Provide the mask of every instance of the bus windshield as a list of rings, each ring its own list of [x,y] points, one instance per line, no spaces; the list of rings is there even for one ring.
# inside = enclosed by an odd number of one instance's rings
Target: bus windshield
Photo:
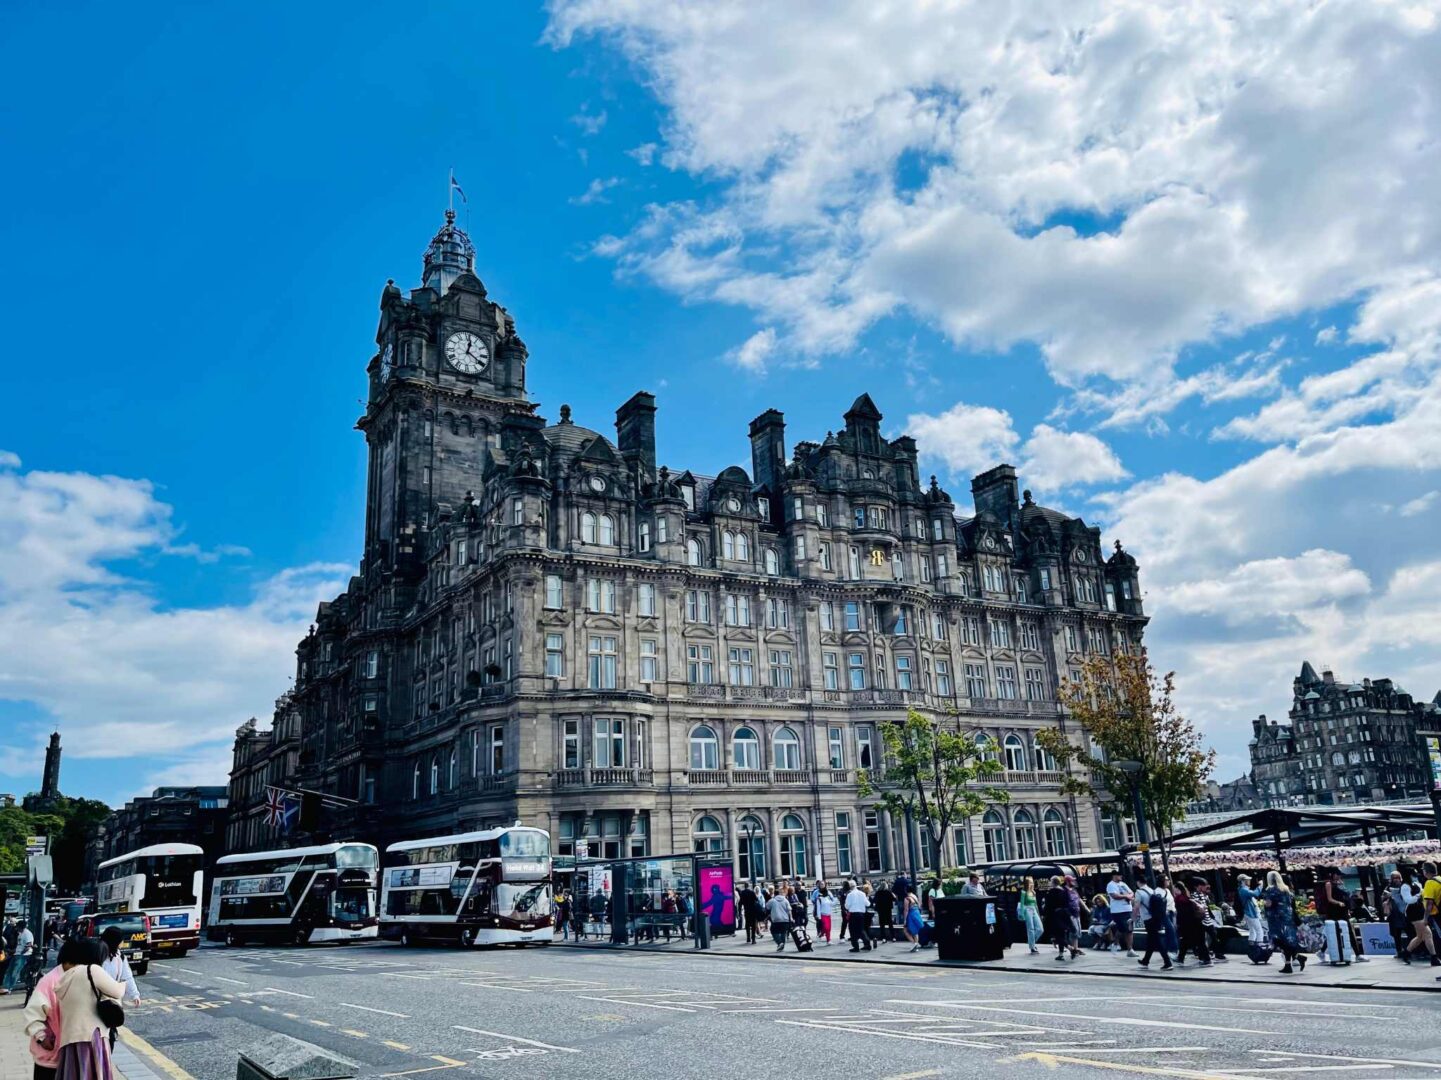
[[[501,856],[538,857],[548,857],[550,853],[549,837],[546,833],[534,831],[517,831],[502,833],[499,842]]]
[[[370,918],[375,915],[373,890],[362,888],[342,888],[335,891],[331,898],[331,914],[333,918],[350,921],[358,921]]]
[[[166,856],[149,856],[138,860],[137,871],[145,875],[146,881],[143,903],[146,908],[179,907],[193,905],[198,901],[195,892],[195,874],[200,868],[201,856],[196,854],[179,854]]]
[[[376,849],[367,845],[353,844],[348,844],[340,847],[335,854],[335,865],[339,868],[374,868],[379,866],[379,855]]]
[[[530,919],[549,914],[551,909],[549,883],[540,883],[532,885],[514,885],[502,883],[496,887],[495,895],[496,911],[500,916],[521,919]]]

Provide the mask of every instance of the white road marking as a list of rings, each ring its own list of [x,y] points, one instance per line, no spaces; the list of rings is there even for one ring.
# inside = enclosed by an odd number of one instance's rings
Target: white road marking
[[[455,1029],[513,1042],[523,1043],[528,1045],[561,1052],[580,1053],[577,1049],[558,1046],[517,1036],[504,1034],[454,1024]]]
[[[288,996],[292,996],[300,998],[313,999],[313,995],[308,995],[301,993],[293,992],[277,988],[265,987],[267,991]]]
[[[411,1018],[406,1014],[402,1014],[395,1012],[379,1009],[369,1007],[352,1003],[338,1002],[341,1006],[377,1014],[406,1019]]]
[[[1441,1063],[1431,1061],[1349,1056],[1334,1054],[1319,1054],[1296,1051],[1284,1051],[1258,1050],[1257,1052],[1266,1055],[1273,1060],[1283,1060],[1291,1058],[1303,1058],[1352,1062],[1399,1065],[1441,1070]]]
[[[922,1034],[878,1031],[839,1027],[823,1023],[791,1020],[778,1020],[774,1023],[803,1027],[832,1032],[854,1031],[855,1033],[913,1041],[921,1041],[935,1044],[997,1050],[1001,1050],[1005,1048],[996,1044],[962,1040],[948,1037],[933,1037]]]
[[[432,976],[426,976],[409,974],[397,972],[379,972],[376,974],[387,976],[404,978],[422,981],[429,981]]]
[[[1257,1074],[1284,1073],[1300,1072],[1304,1073],[1328,1071],[1361,1071],[1375,1069],[1391,1069],[1395,1067],[1389,1064],[1369,1065],[1356,1064],[1356,1065],[1318,1066],[1300,1066],[1269,1068],[1258,1068],[1228,1069],[1227,1073],[1248,1075]]]
[[[174,970],[182,971],[201,976],[203,976],[207,973],[191,969],[176,966]]]
[[[532,989],[530,989],[498,983],[486,982],[467,981],[460,984],[480,988],[493,989],[508,992],[518,992],[525,993],[536,992]]]
[[[250,985],[243,981],[229,978],[217,975],[211,976],[219,981],[223,981],[239,985]]]
[[[1154,1053],[1207,1052],[1212,1048],[1196,1046],[1182,1046],[1178,1047],[1162,1046],[1155,1047],[1114,1047],[1110,1048],[1096,1047],[1089,1047],[1086,1052],[1092,1054],[1121,1054]],[[1225,1069],[1227,1073],[1258,1070],[1247,1070]],[[1071,1047],[1053,1045],[1052,1049],[1070,1049]],[[1071,1044],[1077,1046],[1083,1044]]]
[[[1281,1033],[1255,1029],[1238,1028],[1136,1018],[1128,1018],[1101,1016],[1087,1016],[972,1004],[967,1002],[928,1002],[909,999],[888,999],[887,1004],[901,1004],[963,1009],[1021,1015],[1027,1015],[1087,1021],[1093,1023],[1150,1027],[1161,1027],[1192,1030],[1205,1030],[1232,1033],[1267,1035],[1275,1036]]]
[[[587,996],[582,995],[582,1000],[600,1001],[640,1006],[668,1011],[694,1012],[695,1010],[683,1007],[623,998]]]

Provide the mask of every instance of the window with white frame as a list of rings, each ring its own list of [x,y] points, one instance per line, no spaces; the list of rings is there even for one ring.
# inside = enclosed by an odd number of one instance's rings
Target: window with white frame
[[[691,538],[687,540],[686,548],[688,565],[698,567],[702,565],[702,548],[700,543],[696,538]]]
[[[1043,591],[1048,591],[1052,589],[1052,579],[1051,570],[1046,567],[1041,567],[1038,572],[1040,589]]]
[[[754,672],[754,652],[751,648],[743,647],[729,647],[728,654],[729,682],[731,686],[753,686],[755,681]]]
[[[1029,810],[1022,808],[1015,812],[1014,819],[1017,847],[1017,857],[1023,860],[1039,858],[1040,854],[1038,832],[1034,817]]]
[[[819,559],[822,570],[830,571],[833,569],[832,560],[832,551],[831,544],[826,542],[820,542],[819,547]]]
[[[998,664],[995,668],[997,691],[997,698],[1005,700],[1015,700],[1018,696],[1018,689],[1016,679],[1016,671],[1013,665]]]
[[[1024,670],[1025,690],[1026,699],[1032,701],[1045,700],[1044,669],[1037,667],[1026,667]]]
[[[1045,855],[1049,857],[1068,855],[1070,846],[1067,825],[1061,813],[1054,808],[1049,808],[1044,812],[1042,824]]]
[[[693,851],[699,854],[714,854],[724,851],[724,836],[720,822],[715,816],[703,815],[696,822],[692,831],[693,843]]]
[[[790,623],[790,604],[787,598],[771,597],[767,599],[766,618],[766,626],[771,629],[789,629]]]
[[[837,770],[844,768],[844,752],[843,729],[838,726],[829,726],[828,731],[828,754],[829,768]]]
[[[827,632],[834,631],[835,627],[834,610],[834,604],[830,601],[822,601],[819,605],[819,621],[820,629]]]
[[[949,697],[952,692],[951,678],[949,661],[936,659],[935,663],[936,691],[940,696]]]
[[[642,583],[637,586],[637,609],[640,616],[652,617],[656,615],[656,586],[652,583]]]
[[[545,633],[545,674],[549,677],[559,678],[564,676],[564,642],[563,635],[559,633]]]
[[[983,815],[982,830],[986,862],[1000,862],[1009,858],[1009,847],[1004,820],[998,812],[992,810]]]
[[[866,679],[865,657],[863,653],[854,653],[848,653],[848,671],[849,687],[852,691],[865,689]]]
[[[1020,623],[1020,632],[1021,648],[1033,651],[1039,651],[1041,647],[1038,625],[1034,621],[1025,620]]]
[[[993,648],[1010,648],[1012,643],[1010,628],[1008,623],[997,617],[993,617],[988,620],[990,633],[990,640]]]
[[[782,727],[776,734],[773,740],[773,763],[775,770],[794,771],[801,769],[801,749],[799,739],[789,727]]]
[[[719,768],[719,743],[714,731],[709,726],[701,725],[690,734],[690,770],[715,770]]]
[[[851,814],[847,811],[835,811],[835,821],[837,840],[837,871],[844,876],[852,872],[852,861]]]
[[[760,745],[759,738],[753,730],[747,727],[742,727],[734,734],[732,757],[736,770],[760,770]]]
[[[593,765],[600,768],[623,767],[627,764],[624,720],[620,718],[595,718],[593,730]]]
[[[938,641],[944,641],[948,639],[948,625],[945,616],[938,612],[933,614],[932,619],[932,637]]]
[[[433,795],[437,794],[439,790],[439,779],[440,771],[438,754],[431,757],[430,766],[430,772],[429,793]]]
[[[666,543],[669,539],[669,519],[664,515],[659,515],[656,520],[656,539],[657,543]]]
[[[838,654],[834,652],[822,652],[823,664],[823,676],[824,690],[839,690],[839,677]]]
[[[587,583],[587,610],[594,613],[615,613],[616,608],[615,597],[615,583],[610,580],[591,577]]]
[[[587,511],[581,514],[581,534],[583,543],[592,544],[598,543],[598,533],[597,514]]]
[[[591,635],[588,644],[589,676],[588,684],[590,689],[615,689],[617,674],[617,638],[609,635]]]
[[[963,616],[957,621],[961,632],[961,639],[966,645],[978,646],[982,644],[982,635],[980,619],[975,616]]]
[[[1011,733],[1006,736],[1003,743],[1003,747],[1006,769],[1010,771],[1028,771],[1028,760],[1024,743],[1018,735]]]
[[[768,498],[763,497],[757,501],[757,511],[761,521],[768,524],[771,520],[771,506]]]
[[[686,621],[709,624],[711,620],[710,601],[710,592],[703,590],[693,590],[686,591]]]
[[[764,551],[764,566],[766,575],[777,576],[779,573],[779,560],[777,551],[773,548],[767,547]]]
[[[499,775],[505,772],[505,742],[503,725],[492,725],[490,729],[490,775]]]
[[[965,671],[967,696],[971,698],[988,698],[986,669],[984,664],[974,663],[968,663],[964,665]]]
[[[722,557],[727,560],[735,560],[735,534],[729,530],[725,530],[722,534]]]
[[[829,516],[827,506],[823,503],[816,504],[816,521],[819,526],[824,528],[829,526]]]
[[[560,609],[563,605],[563,589],[561,576],[557,574],[546,574],[545,579],[545,608],[550,609]]]
[[[771,649],[769,653],[769,665],[770,685],[775,688],[791,688],[793,684],[793,675],[792,654],[790,650],[777,650]]]
[[[364,667],[364,677],[368,679],[373,679],[378,677],[379,671],[379,650],[369,650],[366,655]]]
[[[687,675],[689,684],[706,685],[714,683],[714,664],[713,647],[708,644],[688,644],[687,649]]]
[[[642,682],[651,683],[660,681],[658,659],[658,639],[642,638],[640,642],[640,677]]]
[[[861,768],[870,769],[876,764],[875,749],[875,735],[874,728],[868,724],[861,724],[856,727],[857,753],[857,765]]]
[[[1067,652],[1074,653],[1080,652],[1080,646],[1079,635],[1076,627],[1067,625],[1064,629],[1065,644]]]
[[[844,626],[847,631],[858,631],[862,629],[861,612],[860,603],[856,601],[846,601],[844,609]]]
[[[782,877],[806,877],[810,872],[807,856],[806,838],[803,821],[797,814],[787,814],[782,817],[780,826],[779,847],[780,866]]]
[[[512,499],[511,508],[511,524],[517,526],[524,524],[524,499],[520,497],[516,497]]]
[[[896,681],[895,686],[897,690],[910,691],[913,687],[913,658],[906,655],[897,655],[895,659],[895,673]]]
[[[858,547],[854,546],[850,546],[847,551],[848,561],[848,577],[852,580],[858,580],[862,577],[860,555]]]
[[[569,769],[581,768],[581,759],[579,721],[573,718],[563,720],[563,738],[562,753],[563,767]]]
[[[640,552],[649,552],[652,546],[651,539],[651,527],[649,522],[641,521],[638,526],[638,548]]]
[[[728,592],[725,596],[726,613],[725,620],[728,626],[747,627],[751,625],[750,616],[750,605],[748,597]]]
[[[799,535],[794,538],[793,544],[795,561],[799,564],[806,559],[806,540],[803,535]]]

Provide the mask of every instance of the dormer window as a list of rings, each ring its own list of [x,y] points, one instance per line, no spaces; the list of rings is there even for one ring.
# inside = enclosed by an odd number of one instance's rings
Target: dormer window
[[[685,485],[680,488],[682,497],[688,511],[694,511],[695,507],[695,488],[691,485]]]
[[[770,507],[769,500],[764,498],[757,501],[757,510],[761,521],[767,523],[771,521]]]

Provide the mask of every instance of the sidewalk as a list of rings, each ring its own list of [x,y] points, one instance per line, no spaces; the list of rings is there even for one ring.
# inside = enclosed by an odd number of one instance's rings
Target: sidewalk
[[[24,1033],[23,992],[0,997],[0,1076],[7,1080],[26,1080],[33,1075],[33,1062]],[[171,1080],[152,1067],[130,1047],[129,1031],[122,1029],[122,1038],[117,1042],[113,1055],[113,1071],[115,1080]]]
[[[1150,969],[1142,969],[1136,960],[1122,953],[1084,951],[1079,959],[1056,962],[1054,949],[1042,946],[1039,954],[1029,954],[1024,943],[1010,946],[1000,962],[939,962],[934,947],[911,953],[909,943],[881,943],[871,952],[852,953],[847,942],[827,946],[817,939],[813,952],[798,955],[789,940],[783,953],[777,953],[769,934],[755,945],[748,945],[743,934],[715,938],[708,954],[695,949],[691,940],[620,946],[592,939],[580,942],[555,940],[554,945],[580,949],[636,949],[692,955],[737,956],[774,959],[955,968],[1052,976],[1077,973],[1113,977],[1268,986],[1280,985],[1362,990],[1376,989],[1441,993],[1440,969],[1421,962],[1408,966],[1389,956],[1379,956],[1346,966],[1332,967],[1311,957],[1304,973],[1281,975],[1282,962],[1278,954],[1268,965],[1254,965],[1244,956],[1231,956],[1228,961],[1203,968],[1192,960],[1171,972],[1161,973],[1159,958],[1153,958]]]

